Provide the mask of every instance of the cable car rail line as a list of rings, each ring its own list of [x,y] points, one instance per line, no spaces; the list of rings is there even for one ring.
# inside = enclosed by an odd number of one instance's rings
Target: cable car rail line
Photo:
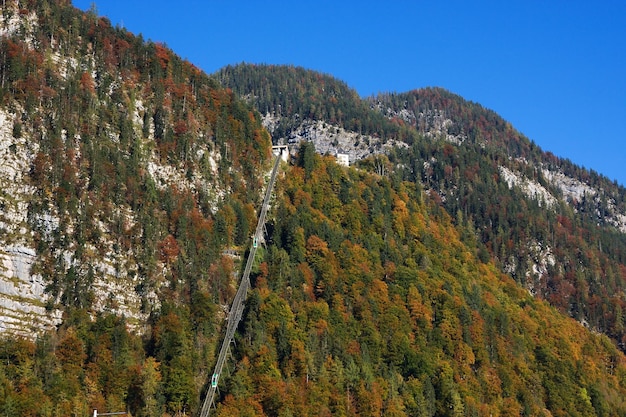
[[[214,404],[214,398],[218,388],[219,379],[231,344],[245,308],[245,301],[247,293],[250,287],[250,281],[249,277],[253,264],[259,240],[263,233],[265,222],[265,218],[267,213],[272,192],[277,176],[281,159],[281,152],[276,157],[261,209],[253,239],[253,244],[249,252],[244,272],[241,278],[238,290],[233,300],[232,305],[227,318],[227,326],[225,334],[211,379],[199,415],[201,417],[208,417],[211,408]]]

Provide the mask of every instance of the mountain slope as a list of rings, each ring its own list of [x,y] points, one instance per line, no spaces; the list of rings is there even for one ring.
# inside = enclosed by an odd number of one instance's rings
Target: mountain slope
[[[261,114],[265,124],[271,132],[275,141],[297,143],[301,140],[313,140],[319,152],[334,154],[339,151],[349,154],[352,161],[360,159],[375,152],[386,152],[394,146],[404,146],[414,140],[416,136],[414,131],[403,127],[391,121],[381,113],[372,111],[370,104],[360,99],[357,93],[342,82],[332,77],[298,67],[266,65],[242,65],[228,66],[213,75],[218,81],[252,103]]]
[[[218,261],[222,246],[243,242],[251,215],[249,204],[256,200],[262,176],[258,176],[269,156],[269,138],[247,106],[162,45],[147,42],[119,28],[113,28],[107,20],[56,2],[41,2],[35,5],[11,2],[3,10],[2,67],[0,95],[1,145],[4,156],[0,180],[3,185],[0,219],[3,230],[0,247],[2,259],[3,324],[12,331],[31,335],[33,330],[57,324],[64,308],[81,308],[112,311],[130,318],[141,327],[154,307],[158,306],[161,288],[171,287],[176,293],[206,277],[208,265]],[[39,317],[32,323],[31,311]]]
[[[348,153],[360,166],[419,184],[446,209],[468,236],[476,234],[482,244],[478,249],[483,260],[491,258],[506,272],[531,291],[592,328],[605,332],[626,349],[626,337],[623,313],[626,300],[626,189],[594,172],[585,170],[542,150],[494,112],[439,88],[418,90],[405,93],[387,94],[361,99],[341,82],[306,70],[288,67],[240,65],[226,68],[215,75],[217,79],[247,99],[268,116],[265,121],[277,141],[293,138],[312,142],[320,153]],[[318,110],[316,114],[297,112],[314,102]],[[350,114],[349,119],[330,118],[329,114]],[[334,99],[334,92],[345,92],[343,100]],[[355,131],[355,126],[372,127]],[[288,126],[283,131],[275,126]]]
[[[388,104],[399,103],[412,114],[425,114],[420,107],[426,105],[451,115],[444,141],[425,141],[397,154],[397,163],[415,167],[412,171],[402,170],[403,177],[418,181],[431,190],[462,227],[469,227],[477,232],[492,257],[497,260],[503,269],[538,296],[548,300],[562,311],[611,336],[625,349],[624,321],[621,312],[625,304],[624,291],[626,283],[626,238],[624,223],[626,189],[594,173],[585,171],[542,151],[492,112],[472,103],[468,103],[457,96],[427,90],[409,93],[388,100]],[[451,132],[467,133],[468,140],[457,146],[448,145]]]
[[[133,415],[161,415],[195,408],[220,334],[215,330],[233,293],[233,259],[221,255],[225,248],[246,244],[270,155],[270,139],[251,108],[165,46],[146,41],[92,13],[83,13],[64,1],[6,1],[0,17],[0,185],[0,318],[3,350],[0,371],[0,410],[7,415],[90,415],[94,409],[133,410]]]
[[[333,159],[316,156],[310,143],[299,150],[299,164],[279,184],[282,191],[265,263],[261,264],[237,344],[237,368],[221,390],[225,395],[218,415],[239,415],[243,409],[255,414],[280,415],[593,415],[626,413],[620,394],[625,387],[620,370],[603,380],[607,367],[596,362],[600,358],[621,367],[625,358],[605,336],[593,335],[571,319],[562,316],[544,302],[536,300],[509,278],[474,256],[475,244],[463,243],[449,216],[437,205],[420,202],[420,190],[411,182],[394,182],[384,177],[337,166]]]

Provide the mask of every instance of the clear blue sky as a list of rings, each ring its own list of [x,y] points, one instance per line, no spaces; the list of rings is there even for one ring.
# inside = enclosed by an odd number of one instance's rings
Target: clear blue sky
[[[364,96],[382,92],[403,92],[426,86],[440,86],[497,112],[545,150],[601,173],[626,186],[626,2],[621,0],[587,1],[572,0],[450,1],[399,0],[395,1],[326,1],[178,0],[72,0],[75,6],[87,10],[94,4],[99,14],[147,39],[165,43],[178,54],[211,74],[227,64],[248,63],[291,64],[327,73],[344,81]]]

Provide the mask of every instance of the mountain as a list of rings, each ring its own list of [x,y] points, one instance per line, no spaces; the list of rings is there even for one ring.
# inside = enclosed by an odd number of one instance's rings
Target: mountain
[[[422,188],[413,183],[336,165],[333,157],[319,157],[311,143],[305,143],[299,152],[296,165],[279,184],[281,197],[268,249],[249,301],[236,350],[238,361],[223,404],[218,409],[221,415],[237,415],[239,410],[262,410],[269,415],[471,415],[600,415],[606,412],[623,413],[621,401],[586,407],[583,397],[595,389],[578,377],[594,372],[575,359],[580,354],[593,361],[599,357],[588,343],[593,339],[610,348],[619,363],[624,357],[607,337],[595,335],[535,298],[491,264],[481,262],[475,254],[477,242],[464,242],[444,209],[423,196]]]
[[[494,112],[440,88],[430,88],[403,93],[388,93],[362,99],[342,82],[325,75],[290,66],[242,65],[225,68],[215,75],[220,82],[251,102],[264,116],[264,121],[276,141],[311,141],[319,153],[347,153],[354,164],[399,179],[417,183],[452,216],[470,241],[476,237],[480,243],[478,250],[482,260],[491,259],[533,294],[544,299],[590,328],[610,335],[622,349],[626,349],[626,337],[623,312],[626,302],[626,189],[595,172],[586,170],[542,150]]]
[[[258,171],[269,158],[269,137],[247,107],[188,62],[183,61],[162,45],[145,41],[95,16],[52,2],[35,5],[3,8],[1,121],[2,185],[0,226],[4,230],[0,252],[8,280],[3,280],[0,288],[4,296],[0,305],[3,328],[25,334],[59,324],[62,310],[69,306],[122,313],[139,327],[158,303],[158,289],[169,281],[176,292],[177,282],[207,276],[206,267],[219,259],[221,243],[242,243],[243,235],[235,236],[229,227],[247,217],[261,181]],[[189,240],[189,245],[169,247],[184,234]]]
[[[247,243],[264,171],[270,167],[270,138],[250,107],[161,44],[146,41],[94,14],[81,12],[64,1],[4,1],[0,23],[0,184],[0,330],[6,335],[25,337],[33,342],[8,339],[4,344],[0,406],[6,415],[90,415],[93,408],[142,409],[145,415],[154,415],[153,394],[134,394],[135,400],[127,399],[129,390],[138,389],[144,378],[158,378],[171,387],[159,390],[158,410],[176,410],[196,405],[203,378],[213,358],[212,349],[220,335],[214,331],[233,292],[233,260],[222,256],[223,249]],[[167,341],[169,332],[185,330],[187,337]],[[14,380],[14,368],[23,365],[29,374]]]
[[[219,380],[215,414],[223,416],[366,415],[414,416],[479,415],[626,415],[626,359],[613,334],[594,332],[527,291],[488,244],[480,225],[487,219],[469,210],[447,213],[461,183],[446,182],[446,158],[460,161],[451,169],[465,175],[471,166],[461,168],[463,147],[432,128],[419,129],[389,112],[410,116],[411,110],[395,110],[391,96],[365,101],[331,77],[289,67],[275,67],[275,83],[287,72],[285,99],[259,112],[243,100],[263,95],[224,87],[164,46],[140,38],[91,12],[83,13],[62,0],[17,1],[4,1],[0,24],[0,254],[3,266],[0,270],[0,414],[32,416],[82,415],[127,410],[132,416],[180,416],[197,414],[212,376],[227,317],[254,228],[271,159],[270,136],[261,122],[285,131],[284,141],[311,138],[293,149],[292,162],[282,166],[271,203],[265,235],[252,268],[252,284],[228,363]],[[569,237],[610,236],[592,256],[619,250],[619,232],[612,225],[597,225],[563,203],[558,225],[570,219],[572,234],[555,235],[554,243]],[[498,197],[511,193],[540,216],[552,213],[514,184],[502,183]],[[331,151],[345,146],[356,166],[342,167],[330,156],[319,156],[314,147],[322,143]],[[492,157],[491,170],[502,167],[519,176],[520,160]],[[594,305],[607,323],[619,323],[602,299]],[[609,255],[596,259],[600,271],[611,269],[618,261]],[[466,131],[450,126],[444,119],[439,130],[459,138]],[[495,135],[476,149],[498,148]],[[309,95],[317,99],[315,108],[302,106]],[[265,97],[270,100],[275,91],[268,83]],[[545,217],[531,217],[536,230]],[[427,162],[417,152],[431,148]]]

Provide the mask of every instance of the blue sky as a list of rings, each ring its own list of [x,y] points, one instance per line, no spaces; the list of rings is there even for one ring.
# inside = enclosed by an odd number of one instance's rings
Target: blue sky
[[[72,0],[76,7],[86,10],[95,4],[98,14],[108,17],[112,22],[148,39],[165,43],[178,54],[211,74],[227,64],[247,63],[291,64],[323,72],[341,79],[364,96],[382,92],[403,92],[426,86],[440,86],[495,111],[542,148],[626,185],[626,2],[614,0],[596,2],[575,0],[445,1],[400,0],[388,2],[364,0],[301,2],[297,1],[165,0]]]

